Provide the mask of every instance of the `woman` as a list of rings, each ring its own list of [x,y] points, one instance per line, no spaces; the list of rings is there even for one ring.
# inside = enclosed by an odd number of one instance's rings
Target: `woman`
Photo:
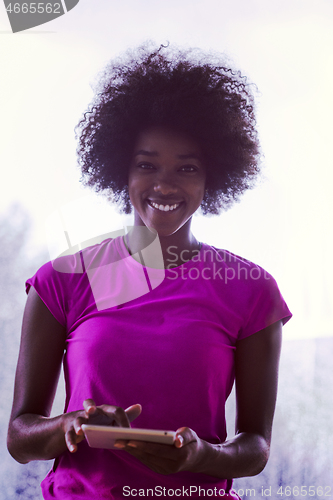
[[[171,53],[164,46],[151,51],[147,46],[109,65],[93,104],[80,123],[79,155],[85,183],[99,190],[111,190],[112,198],[127,212],[134,209],[134,228],[125,236],[106,240],[72,256],[63,257],[45,265],[27,283],[28,298],[23,322],[22,337],[8,437],[9,452],[20,463],[55,458],[54,467],[42,484],[44,499],[123,498],[127,496],[219,496],[239,498],[232,488],[232,478],[258,474],[264,467],[268,458],[277,387],[277,378],[282,326],[291,316],[273,278],[258,266],[237,256],[199,242],[191,232],[191,217],[200,206],[203,213],[218,213],[250,186],[258,171],[259,150],[250,87],[241,75],[193,51]],[[83,438],[82,423],[178,430],[174,446],[134,441],[117,441],[117,450],[91,449]],[[237,399],[236,436],[227,441],[224,408],[235,378]],[[66,401],[64,414],[49,418],[62,360],[66,379]]]

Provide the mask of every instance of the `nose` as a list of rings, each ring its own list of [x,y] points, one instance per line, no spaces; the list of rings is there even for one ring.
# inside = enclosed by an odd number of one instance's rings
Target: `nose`
[[[177,187],[172,176],[172,175],[165,173],[160,172],[155,181],[154,188],[154,192],[159,193],[163,195],[167,195],[174,194],[177,192]]]

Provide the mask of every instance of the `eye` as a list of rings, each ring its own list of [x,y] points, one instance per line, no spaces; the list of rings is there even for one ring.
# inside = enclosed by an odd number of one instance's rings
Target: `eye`
[[[155,168],[154,165],[153,165],[149,163],[143,162],[137,165],[137,166],[139,169],[146,170],[154,169]]]
[[[189,173],[193,172],[197,172],[198,171],[198,167],[194,165],[184,165],[179,169],[184,172],[189,172]]]

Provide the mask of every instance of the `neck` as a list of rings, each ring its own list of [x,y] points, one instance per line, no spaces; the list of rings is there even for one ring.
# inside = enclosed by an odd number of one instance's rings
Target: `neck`
[[[177,238],[172,238],[173,235],[165,238],[161,237],[160,238],[161,245],[165,269],[179,266],[196,256],[201,246],[201,245],[192,233],[190,233],[189,237],[186,241],[180,240]]]
[[[201,246],[201,245],[190,230],[190,223],[187,228],[183,226],[176,233],[167,236],[159,235],[156,244],[160,245],[162,252],[163,262],[161,261],[160,252],[156,252],[159,256],[152,255],[150,259],[150,267],[155,267],[159,268],[163,265],[165,269],[179,266],[180,265],[196,256]],[[157,237],[156,233],[152,232],[145,226],[138,225],[132,228],[125,238],[125,243],[131,255],[138,253],[153,243]]]

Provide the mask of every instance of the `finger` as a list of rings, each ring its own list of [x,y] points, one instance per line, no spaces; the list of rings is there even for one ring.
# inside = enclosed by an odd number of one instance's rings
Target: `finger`
[[[176,436],[175,441],[174,443],[177,448],[181,448],[186,445],[192,442],[197,440],[198,438],[197,434],[191,429],[187,427],[181,427],[183,428],[179,428],[176,432]]]
[[[101,408],[112,418],[114,422],[112,425],[129,428],[130,426],[130,422],[128,417],[127,414],[123,408],[119,407],[108,407],[103,405]]]
[[[81,417],[78,417],[74,420],[73,425],[74,431],[77,436],[83,436],[84,434],[82,427],[82,424],[86,423],[86,419]]]
[[[182,450],[176,450],[174,446],[168,445],[159,445],[156,443],[150,443],[138,441],[129,441],[125,446],[120,448],[139,460],[153,470],[162,474],[167,474],[177,472],[179,469],[179,454]]]
[[[182,435],[180,434],[176,436],[175,441],[174,443],[177,448],[180,448],[184,446],[184,439]]]
[[[125,450],[136,456],[146,457],[151,456],[156,458],[154,459],[167,459],[171,461],[178,459],[179,455],[178,450],[175,450],[174,446],[156,443],[140,441],[131,440],[126,443]]]
[[[77,450],[76,434],[74,428],[71,429],[65,433],[65,439],[66,445],[69,451],[72,453],[76,452]]]
[[[126,447],[127,443],[127,441],[125,440],[118,440],[114,443],[114,447],[117,449],[124,449]]]
[[[129,407],[125,410],[125,412],[127,416],[129,421],[131,422],[134,420],[141,414],[142,410],[142,406],[140,404],[136,404]]]
[[[97,408],[95,403],[94,400],[90,399],[86,399],[83,403],[83,407],[85,411],[86,416],[88,419],[89,415],[90,415],[94,414]]]

